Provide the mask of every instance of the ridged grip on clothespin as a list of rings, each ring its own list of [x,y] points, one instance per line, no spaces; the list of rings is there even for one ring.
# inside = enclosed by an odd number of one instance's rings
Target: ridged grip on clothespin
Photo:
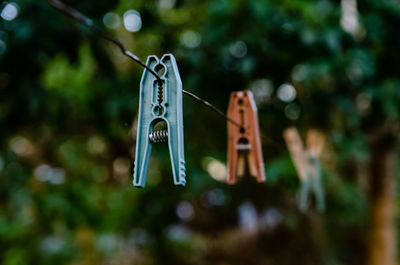
[[[174,56],[171,54],[165,54],[160,60],[154,55],[148,57],[146,64],[157,73],[163,68],[164,72],[161,77],[162,83],[158,82],[156,78],[146,69],[143,73],[140,86],[139,109],[139,113],[137,135],[133,185],[137,187],[144,187],[145,185],[152,145],[153,144],[150,140],[149,135],[153,133],[154,127],[158,122],[163,121],[167,124],[168,134],[168,145],[174,182],[175,185],[185,186],[186,181],[184,151],[183,117],[182,96],[182,84],[181,80]]]

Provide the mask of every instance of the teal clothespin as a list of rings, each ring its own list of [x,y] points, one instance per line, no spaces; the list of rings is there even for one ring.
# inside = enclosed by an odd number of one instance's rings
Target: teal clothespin
[[[156,143],[168,141],[168,144],[174,182],[175,185],[186,186],[185,174],[184,143],[183,124],[182,97],[182,84],[175,59],[172,54],[166,54],[160,59],[153,55],[148,57],[146,64],[157,73],[164,71],[161,77],[161,84],[146,68],[143,73],[140,85],[140,96],[135,160],[133,180],[133,185],[137,187],[144,187],[145,185],[152,145]],[[166,122],[167,130],[159,131],[154,131],[154,125],[162,121]]]
[[[306,212],[309,206],[310,197],[312,192],[314,193],[316,202],[316,207],[319,212],[325,212],[325,203],[324,192],[322,182],[322,170],[320,162],[318,158],[309,154],[308,156],[309,164],[310,165],[307,170],[306,175],[307,177],[302,183],[299,190],[299,208],[302,212]]]

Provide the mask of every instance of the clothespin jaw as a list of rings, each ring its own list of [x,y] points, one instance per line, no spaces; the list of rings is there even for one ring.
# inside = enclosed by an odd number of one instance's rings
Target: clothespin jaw
[[[313,156],[309,153],[306,158],[308,161],[308,172],[307,170],[308,175],[306,180],[301,184],[298,196],[299,196],[299,208],[302,212],[306,212],[309,206],[309,203],[311,192],[313,192],[315,197],[316,203],[316,207],[319,212],[325,212],[325,201],[323,188],[322,181],[322,170],[320,162],[318,158]]]
[[[152,145],[154,143],[166,141],[168,138],[168,145],[174,182],[175,185],[184,186],[186,182],[185,177],[184,141],[183,126],[182,93],[182,84],[181,80],[174,56],[171,54],[166,54],[159,60],[157,56],[152,55],[148,57],[146,64],[156,72],[161,72],[164,68],[164,72],[161,77],[162,82],[158,82],[156,78],[147,70],[144,70],[140,85],[140,90],[136,150],[133,181],[134,186],[143,188],[145,185]],[[167,126],[167,131],[154,131],[154,126],[161,121],[165,122]]]
[[[324,191],[322,183],[322,166],[320,160],[321,155],[324,147],[326,138],[324,133],[318,130],[314,129],[307,130],[306,143],[309,163],[310,165],[310,174],[312,181],[312,189],[314,193],[316,200],[316,207],[319,212],[324,212],[326,207],[325,204],[325,200]]]
[[[290,153],[292,159],[299,178],[301,182],[301,185],[299,191],[299,207],[302,212],[304,212],[308,209],[309,203],[310,193],[313,192],[315,196],[317,205],[317,211],[323,212],[325,208],[325,202],[322,184],[322,168],[319,159],[323,146],[325,137],[322,133],[316,130],[309,130],[307,134],[307,149],[305,148],[298,132],[296,128],[290,127],[284,131],[283,136]]]
[[[235,184],[237,175],[238,176],[244,175],[245,159],[248,159],[249,170],[251,175],[256,177],[258,182],[265,182],[265,173],[260,136],[257,112],[257,108],[251,91],[240,91],[236,92],[231,92],[227,116],[238,124],[234,124],[228,121],[228,177],[227,182],[230,184]]]

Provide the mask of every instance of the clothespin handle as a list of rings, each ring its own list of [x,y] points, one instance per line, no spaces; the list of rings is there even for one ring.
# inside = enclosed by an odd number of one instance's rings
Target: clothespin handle
[[[237,175],[242,176],[245,171],[244,167],[247,158],[250,174],[256,178],[258,182],[265,182],[265,173],[260,136],[258,120],[257,109],[252,92],[250,91],[238,91],[231,93],[227,114],[227,116],[235,123],[229,122],[227,123],[228,133],[228,177],[227,182],[230,184],[235,184]]]

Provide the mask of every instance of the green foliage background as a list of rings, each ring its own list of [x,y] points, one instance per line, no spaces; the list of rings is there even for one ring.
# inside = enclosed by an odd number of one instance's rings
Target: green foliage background
[[[351,36],[340,27],[340,2],[331,0],[207,0],[177,0],[173,8],[162,8],[159,1],[130,0],[112,1],[99,0],[65,1],[101,25],[104,14],[112,10],[121,16],[129,8],[140,12],[143,24],[140,32],[130,33],[122,27],[109,32],[122,40],[130,50],[144,60],[151,54],[173,53],[176,57],[184,88],[206,99],[223,110],[227,107],[230,92],[251,88],[254,81],[268,79],[274,90],[270,99],[258,106],[261,132],[269,138],[262,141],[268,181],[259,185],[253,178],[246,178],[236,186],[230,186],[212,179],[207,169],[211,162],[226,163],[226,122],[196,101],[184,96],[184,111],[187,188],[173,187],[169,158],[165,146],[154,147],[146,189],[136,189],[131,185],[135,142],[135,123],[137,114],[139,83],[143,69],[120,54],[118,49],[55,10],[45,1],[15,0],[19,7],[18,17],[12,21],[0,20],[0,38],[7,47],[0,59],[0,263],[6,265],[29,264],[346,264],[360,264],[364,254],[368,204],[365,191],[355,168],[369,159],[370,152],[367,146],[368,134],[390,123],[397,124],[399,118],[400,4],[398,0],[359,0],[360,22],[363,28],[359,36]],[[327,201],[327,213],[317,215],[312,208],[306,215],[299,212],[296,203],[296,194],[299,182],[282,138],[282,131],[293,124],[304,134],[311,126],[324,130],[328,138],[324,179]],[[287,104],[277,98],[277,88],[284,83],[292,83],[298,93],[293,105],[300,110],[299,119],[291,120],[284,114]],[[240,224],[239,209],[252,209],[253,205],[259,216],[259,231],[249,231]],[[188,31],[200,34],[201,43],[193,48],[186,46],[183,37]],[[176,208],[189,203],[194,212],[192,220],[179,218]],[[247,51],[243,57],[233,57],[232,51],[238,43],[244,43]]]

